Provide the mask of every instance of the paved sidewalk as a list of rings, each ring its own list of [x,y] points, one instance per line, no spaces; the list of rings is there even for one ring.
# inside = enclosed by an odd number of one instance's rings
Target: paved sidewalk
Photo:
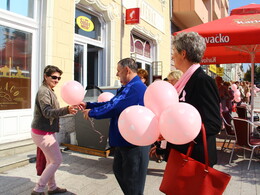
[[[63,195],[75,194],[80,195],[123,195],[112,171],[112,167],[113,157],[104,158],[104,157],[95,156],[69,151],[65,151],[63,154],[63,162],[56,174],[57,183],[58,183],[60,187],[66,187],[69,191]],[[255,195],[260,194],[260,162],[255,160],[252,162],[250,171],[247,171],[248,159],[244,160],[241,157],[235,156],[235,163],[228,165],[229,154],[229,150],[224,152],[219,150],[219,164],[215,168],[231,174],[232,178],[224,194],[225,195]],[[31,163],[31,164],[0,174],[0,195],[29,195],[35,184],[39,176],[36,176],[35,163]],[[163,194],[159,190],[160,185],[166,163],[165,162],[157,163],[151,160],[149,164],[149,168],[147,178],[144,195],[159,195]]]

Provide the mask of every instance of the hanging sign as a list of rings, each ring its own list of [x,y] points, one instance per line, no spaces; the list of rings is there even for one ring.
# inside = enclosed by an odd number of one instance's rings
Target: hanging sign
[[[83,16],[78,16],[76,20],[76,22],[80,29],[84,30],[85,31],[89,32],[93,31],[94,27],[94,23],[87,17]]]
[[[130,9],[126,9],[126,20],[125,24],[139,24],[140,22],[140,8],[132,8]]]
[[[220,76],[223,76],[224,74],[224,68],[222,67],[217,67],[217,71],[216,74]]]
[[[210,64],[209,66],[209,70],[214,73],[216,73],[217,72],[216,67],[216,65],[214,64]]]

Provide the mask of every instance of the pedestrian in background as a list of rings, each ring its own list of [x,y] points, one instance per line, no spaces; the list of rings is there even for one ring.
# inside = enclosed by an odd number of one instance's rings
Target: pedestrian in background
[[[126,58],[119,61],[117,65],[117,75],[120,79],[122,86],[117,92],[117,94],[109,102],[96,103],[98,102],[92,103],[89,102],[80,104],[87,109],[83,111],[85,119],[92,118],[100,119],[107,118],[111,118],[109,130],[109,142],[110,146],[115,148],[114,156],[113,169],[116,178],[122,190],[125,195],[141,195],[143,194],[149,159],[149,154],[150,146],[136,146],[126,141],[119,132],[118,123],[119,116],[123,110],[132,105],[144,105],[144,95],[146,88],[145,84],[142,82],[137,74],[137,65],[133,59],[129,58]]]
[[[163,161],[166,147],[167,143],[167,141],[162,138],[164,137],[160,136],[158,140],[153,144],[151,149],[150,152],[150,157],[154,157],[153,156],[156,158],[156,162],[158,162],[159,163]],[[167,81],[173,85],[174,86],[176,82],[180,79],[183,73],[179,70],[172,70],[167,76],[165,81]]]
[[[32,129],[31,135],[34,142],[43,152],[46,159],[46,167],[42,173],[40,178],[31,194],[32,195],[44,195],[46,185],[48,185],[48,194],[64,193],[67,191],[66,189],[57,187],[55,177],[55,173],[58,168],[62,162],[62,156],[60,151],[59,144],[54,133],[59,132],[59,117],[68,114],[76,114],[77,110],[75,110],[76,106],[69,106],[60,108],[59,103],[53,89],[59,82],[63,73],[58,67],[49,65],[44,68],[44,78],[43,82],[38,91],[36,96],[33,120],[31,125]]]
[[[181,77],[183,73],[181,72],[183,71],[178,70],[174,70],[170,72],[167,77],[167,81],[173,85],[174,86]]]
[[[147,70],[143,69],[139,68],[141,69],[138,69],[137,74],[140,78],[143,83],[147,86],[149,85],[149,79]]]
[[[216,135],[220,132],[221,127],[220,106],[220,100],[217,87],[215,81],[203,71],[199,64],[204,54],[206,47],[205,39],[195,32],[183,32],[174,37],[173,43],[173,57],[174,63],[177,69],[182,71],[183,74],[179,81],[174,85],[179,95],[180,102],[185,102],[191,104],[197,109],[201,116],[202,122],[205,125],[210,167],[217,163]],[[191,157],[200,162],[205,163],[204,156],[203,142],[200,134],[194,139],[195,145]],[[173,148],[185,154],[186,154],[189,144],[177,145],[168,143],[167,149]]]

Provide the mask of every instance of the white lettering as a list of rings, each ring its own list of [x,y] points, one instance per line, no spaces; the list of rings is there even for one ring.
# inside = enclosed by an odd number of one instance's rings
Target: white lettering
[[[249,24],[260,23],[260,20],[253,20],[249,21],[234,21],[238,24]]]
[[[216,62],[216,57],[211,57],[213,58],[203,58],[201,62],[205,64],[217,63]]]
[[[221,33],[219,34],[214,37],[213,36],[211,37],[204,37],[207,44],[208,43],[214,43],[212,44],[217,43],[228,43],[230,41],[230,37],[228,36],[223,36]]]

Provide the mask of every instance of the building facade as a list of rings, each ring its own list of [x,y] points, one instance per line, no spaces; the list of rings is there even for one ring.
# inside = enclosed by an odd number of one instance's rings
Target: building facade
[[[172,23],[172,34],[176,31],[182,30],[187,28],[205,23],[225,17],[229,16],[229,0],[172,0],[172,15],[171,19]],[[208,65],[202,65],[203,69],[207,72],[207,74],[214,78],[217,75],[221,76],[226,81],[240,81],[243,76],[243,71],[241,68],[242,64],[224,64],[220,65],[214,64],[210,64]],[[172,60],[171,65],[174,70],[174,65]]]
[[[6,143],[30,138],[30,126],[33,114],[35,96],[43,78],[43,70],[46,65],[55,65],[63,70],[62,79],[55,90],[62,107],[66,105],[60,95],[62,84],[71,80],[79,81],[85,88],[90,85],[101,87],[118,85],[118,79],[116,75],[117,62],[122,58],[131,57],[135,59],[139,67],[145,69],[149,72],[150,83],[156,78],[164,78],[170,70],[171,35],[170,8],[170,1],[156,0],[152,1],[144,0],[59,0],[52,1],[38,0],[1,0],[0,5],[0,99],[0,143]],[[139,13],[139,21],[132,24],[126,24],[126,10],[130,11],[127,19],[135,19]],[[139,8],[140,12],[135,12],[131,8]]]

